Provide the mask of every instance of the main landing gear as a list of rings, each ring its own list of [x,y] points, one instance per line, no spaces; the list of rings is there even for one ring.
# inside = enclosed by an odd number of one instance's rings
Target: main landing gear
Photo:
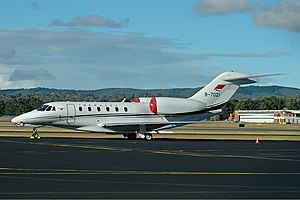
[[[34,127],[32,133],[33,133],[30,137],[30,139],[40,139],[40,135],[39,137],[36,127]]]
[[[141,138],[147,141],[151,141],[153,138],[152,134],[150,133],[140,134],[142,133],[135,133],[133,134],[124,134],[123,136],[129,139],[130,140],[134,140],[138,138]]]
[[[150,141],[154,138],[153,137],[151,133],[146,133],[144,136],[146,137],[144,138],[145,140]]]

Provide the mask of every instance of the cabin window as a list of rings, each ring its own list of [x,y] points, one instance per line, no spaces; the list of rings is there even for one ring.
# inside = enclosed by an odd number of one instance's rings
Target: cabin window
[[[119,112],[119,108],[117,107],[115,107],[115,111],[118,112]]]
[[[48,106],[46,110],[47,111],[51,111],[52,106]]]
[[[92,111],[92,108],[90,107],[88,107],[88,111]]]
[[[124,107],[124,111],[127,112],[128,112],[128,108],[126,107]]]
[[[82,107],[79,107],[79,111],[82,111],[83,110]]]
[[[110,108],[108,107],[106,107],[106,111],[109,112],[110,110]]]
[[[53,105],[52,111],[56,111],[55,105],[54,107]]]
[[[97,107],[97,111],[100,112],[101,110],[101,108],[99,107]]]

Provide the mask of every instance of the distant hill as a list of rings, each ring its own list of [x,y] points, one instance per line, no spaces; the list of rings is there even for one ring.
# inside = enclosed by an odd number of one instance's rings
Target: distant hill
[[[81,100],[90,101],[103,100],[118,101],[122,98],[126,98],[130,100],[136,97],[155,96],[185,97],[191,96],[201,88],[184,88],[162,89],[143,89],[121,88],[110,88],[94,90],[66,90],[60,89],[38,88],[34,88],[30,89],[14,89],[0,90],[0,99],[6,99],[12,97],[36,96],[43,97],[47,97],[46,100],[71,100]],[[300,89],[287,87],[277,86],[250,86],[246,87],[241,87],[234,96],[233,98],[238,99],[256,99],[260,98],[273,96],[280,97],[287,97],[300,98]]]
[[[279,97],[289,97],[300,98],[300,89],[288,87],[276,86],[249,86],[247,87],[243,87],[239,88],[237,92],[234,96],[233,98],[239,99],[243,98],[258,99],[258,98],[274,96]]]

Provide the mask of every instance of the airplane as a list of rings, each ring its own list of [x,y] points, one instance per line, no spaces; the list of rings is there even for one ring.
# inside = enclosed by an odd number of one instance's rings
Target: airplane
[[[163,133],[165,129],[169,129],[187,124],[195,123],[206,119],[221,112],[222,107],[234,94],[241,85],[256,83],[262,77],[279,75],[281,74],[272,74],[256,76],[237,72],[224,72],[219,75],[204,87],[189,98],[161,97],[143,97],[137,98],[132,102],[68,102],[52,102],[46,103],[34,110],[15,117],[10,121],[17,126],[32,126],[33,129],[31,138],[36,139],[40,138],[36,129],[45,125],[82,131],[111,134],[122,134],[129,139],[136,139],[138,134],[142,138],[149,141],[153,138],[152,133]]]

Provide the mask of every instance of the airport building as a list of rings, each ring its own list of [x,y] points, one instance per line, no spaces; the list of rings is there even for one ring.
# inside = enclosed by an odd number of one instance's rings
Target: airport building
[[[293,124],[295,123],[300,124],[300,110],[236,110],[234,114],[234,118],[230,118],[237,122],[242,122],[263,123],[277,123],[284,124],[288,123],[289,124]]]

